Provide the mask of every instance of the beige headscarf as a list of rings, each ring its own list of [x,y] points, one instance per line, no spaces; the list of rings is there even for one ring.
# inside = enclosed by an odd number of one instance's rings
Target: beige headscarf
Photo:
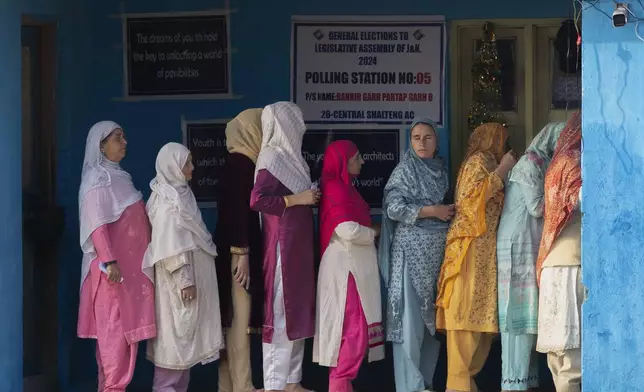
[[[260,151],[262,139],[262,127],[261,116],[264,109],[248,109],[243,111],[227,124],[225,133],[227,146],[229,153],[239,153],[246,156],[256,163]]]

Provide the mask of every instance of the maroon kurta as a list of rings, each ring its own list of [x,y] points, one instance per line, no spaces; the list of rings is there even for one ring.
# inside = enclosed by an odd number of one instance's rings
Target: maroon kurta
[[[276,249],[279,240],[281,261],[287,336],[292,341],[312,337],[315,331],[315,287],[313,241],[313,216],[311,206],[296,206],[285,208],[284,197],[293,193],[267,170],[259,170],[251,196],[251,208],[261,213],[264,239],[264,257],[263,262],[264,284],[264,313],[263,342],[272,343],[274,319],[273,309],[274,295],[274,283],[277,259]]]

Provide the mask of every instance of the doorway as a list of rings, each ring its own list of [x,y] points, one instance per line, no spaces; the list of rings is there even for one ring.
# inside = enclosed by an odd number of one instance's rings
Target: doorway
[[[554,87],[561,76],[557,67],[558,61],[554,45],[556,34],[565,18],[557,19],[510,19],[488,20],[494,24],[501,69],[501,108],[508,126],[512,145],[517,151],[523,152],[533,138],[547,123],[555,121],[567,121],[580,106],[580,102],[567,102],[562,106]],[[450,34],[450,59],[451,109],[450,128],[451,132],[450,163],[453,180],[459,168],[466,150],[470,132],[468,128],[467,118],[472,100],[472,77],[471,72],[478,43],[482,37],[483,27],[487,20],[464,20],[452,22]]]
[[[63,229],[63,213],[55,204],[56,164],[55,132],[56,116],[55,88],[56,74],[56,28],[55,23],[23,18],[21,36],[22,86],[22,170],[23,214],[23,375],[25,392],[51,392],[56,390],[57,358],[57,244]]]

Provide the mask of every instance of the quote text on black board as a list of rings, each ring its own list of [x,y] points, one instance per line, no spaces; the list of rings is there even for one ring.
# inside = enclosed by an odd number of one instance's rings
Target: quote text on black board
[[[226,15],[203,16],[151,17],[127,18],[127,28],[126,41],[127,48],[128,94],[131,96],[229,94],[229,57],[227,22]]]

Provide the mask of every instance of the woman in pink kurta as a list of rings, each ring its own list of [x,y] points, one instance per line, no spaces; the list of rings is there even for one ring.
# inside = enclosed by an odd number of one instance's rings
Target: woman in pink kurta
[[[134,188],[130,175],[118,165],[126,153],[126,142],[123,131],[119,125],[110,121],[102,121],[93,126],[88,134],[79,195],[80,242],[83,253],[78,328],[78,337],[98,340],[96,356],[99,372],[98,392],[124,392],[133,376],[139,342],[154,337],[156,332],[154,301],[154,289],[149,271],[142,271],[142,261],[150,239],[150,227],[141,193]]]
[[[279,102],[265,108],[262,115],[263,140],[256,166],[255,184],[251,194],[251,208],[260,212],[264,239],[264,259],[263,263],[264,285],[263,367],[264,371],[264,387],[266,391],[306,391],[300,386],[304,349],[304,339],[314,336],[315,310],[315,289],[313,239],[313,219],[311,205],[318,203],[320,192],[312,187],[309,169],[301,154],[302,139],[306,129],[300,108],[291,102]]]

